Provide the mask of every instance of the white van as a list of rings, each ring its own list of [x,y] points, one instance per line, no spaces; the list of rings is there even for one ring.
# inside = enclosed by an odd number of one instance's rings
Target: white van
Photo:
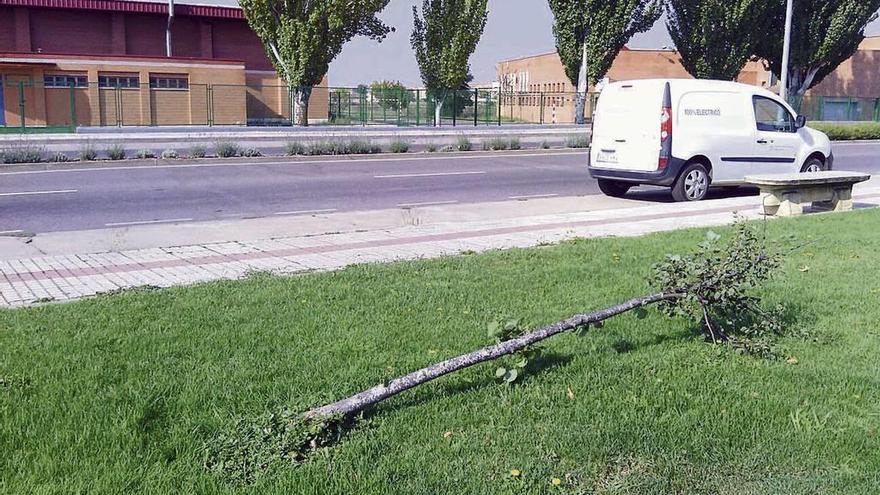
[[[673,196],[678,201],[696,201],[704,198],[710,186],[736,186],[742,184],[745,176],[757,174],[811,172],[832,169],[833,157],[830,141],[824,133],[805,127],[806,121],[776,95],[758,87],[731,82],[681,79],[677,80],[646,80],[619,82],[608,85],[600,95],[594,116],[588,167],[591,176],[597,179],[602,193],[619,198],[636,185],[645,184],[671,187]]]

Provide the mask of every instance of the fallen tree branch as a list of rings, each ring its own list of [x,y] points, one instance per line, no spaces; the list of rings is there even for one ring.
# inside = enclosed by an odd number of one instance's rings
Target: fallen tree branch
[[[612,307],[586,314],[580,314],[516,338],[474,351],[470,353],[449,359],[371,388],[339,401],[310,410],[304,414],[305,419],[319,419],[338,415],[347,416],[355,414],[370,406],[378,403],[419,385],[426,383],[456,371],[512,354],[526,347],[549,338],[555,335],[600,322],[638,308],[662,302],[672,301],[685,296],[680,292],[664,292],[630,300]]]

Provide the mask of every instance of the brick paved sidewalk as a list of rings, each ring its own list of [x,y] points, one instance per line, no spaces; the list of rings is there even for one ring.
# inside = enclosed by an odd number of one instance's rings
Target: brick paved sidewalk
[[[537,216],[504,220],[403,227],[372,231],[219,243],[86,254],[50,256],[0,261],[0,307],[17,307],[52,301],[66,301],[117,290],[147,286],[169,287],[223,279],[237,279],[261,271],[284,274],[337,269],[353,264],[425,258],[516,247],[529,247],[577,237],[628,236],[683,228],[727,224],[734,220],[734,211],[748,218],[758,218],[757,197],[752,196],[683,204],[655,204],[633,208]],[[855,196],[857,203],[880,202],[880,187],[859,189]]]

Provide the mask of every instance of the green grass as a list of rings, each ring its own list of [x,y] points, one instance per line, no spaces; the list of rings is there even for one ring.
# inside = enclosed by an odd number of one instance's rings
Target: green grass
[[[770,245],[780,247],[814,241],[786,259],[782,273],[767,286],[768,303],[784,300],[797,310],[796,334],[779,341],[784,357],[797,356],[796,366],[717,350],[695,338],[693,324],[652,313],[644,321],[625,315],[586,337],[561,336],[548,342],[544,369],[514,387],[494,383],[494,364],[481,365],[410,391],[375,409],[333,448],[320,450],[304,466],[273,466],[251,486],[232,485],[202,469],[205,442],[232,429],[236,420],[335,400],[391,377],[486,344],[485,324],[503,314],[535,326],[643,294],[651,264],[669,252],[686,253],[704,238],[705,230],[695,230],[626,239],[583,240],[550,247],[351,268],[338,272],[279,278],[265,276],[168,290],[127,292],[74,303],[0,313],[0,493],[319,493],[324,494],[435,493],[828,494],[880,493],[880,366],[880,279],[880,210],[769,222]],[[550,487],[553,476],[564,480],[561,488]]]

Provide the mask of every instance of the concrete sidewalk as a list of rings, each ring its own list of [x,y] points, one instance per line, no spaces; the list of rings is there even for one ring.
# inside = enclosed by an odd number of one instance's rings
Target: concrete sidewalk
[[[425,258],[498,249],[534,246],[578,237],[629,236],[682,228],[730,224],[735,212],[747,218],[759,218],[759,198],[755,196],[727,198],[696,203],[652,203],[592,196],[511,202],[296,217],[140,227],[94,231],[53,233],[32,238],[0,238],[0,307],[20,307],[42,302],[71,300],[111,291],[144,286],[168,287],[222,279],[236,279],[258,271],[286,274],[338,269],[353,264]],[[854,194],[858,207],[872,207],[880,203],[880,179],[857,186]]]

